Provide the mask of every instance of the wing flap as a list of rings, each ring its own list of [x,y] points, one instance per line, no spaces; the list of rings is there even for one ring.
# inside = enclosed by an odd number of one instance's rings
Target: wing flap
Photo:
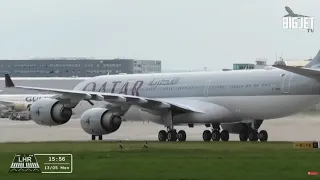
[[[141,104],[147,104],[148,102],[149,101],[143,98],[137,97],[124,97],[126,98],[126,102],[130,104],[138,104],[136,105]]]

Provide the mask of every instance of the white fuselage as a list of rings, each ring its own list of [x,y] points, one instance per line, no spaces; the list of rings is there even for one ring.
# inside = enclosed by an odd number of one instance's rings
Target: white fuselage
[[[168,101],[173,103],[177,102],[204,109],[202,102],[206,102],[219,105],[225,107],[236,117],[225,122],[236,122],[249,119],[271,119],[284,117],[301,111],[315,104],[320,101],[319,90],[319,83],[315,80],[288,72],[283,70],[275,69],[263,70],[232,71],[216,72],[179,73],[169,74],[144,74],[99,76],[83,81],[73,89],[78,90],[124,94],[146,97]],[[128,120],[150,120],[161,124],[158,116],[142,112],[137,108],[132,107],[124,117]],[[210,123],[216,120],[205,118],[192,123]],[[192,119],[176,119],[176,122],[183,123],[191,123]],[[85,109],[90,107],[86,101],[77,106]],[[101,102],[95,102],[101,105]],[[210,107],[206,110],[210,111]]]
[[[16,103],[20,103],[31,104],[39,99],[44,98],[49,98],[53,96],[53,94],[0,94],[0,101],[4,101]]]

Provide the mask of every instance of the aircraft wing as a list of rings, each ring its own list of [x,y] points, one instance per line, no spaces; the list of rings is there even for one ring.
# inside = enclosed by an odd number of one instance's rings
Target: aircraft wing
[[[311,78],[318,80],[320,80],[320,70],[314,69],[304,68],[291,66],[279,65],[274,65],[272,66],[280,69],[281,69],[297,74]]]
[[[0,100],[0,104],[10,107],[12,107],[16,104],[13,103],[15,102],[9,101]]]
[[[72,90],[59,89],[49,88],[34,87],[20,86],[15,86],[9,75],[5,73],[5,84],[6,88],[11,88],[29,90],[35,90],[41,92],[53,92],[62,95],[54,98],[69,99],[84,100],[91,101],[89,100],[102,101],[106,101],[112,103],[132,105],[140,106],[140,107],[152,110],[158,110],[163,109],[174,108],[179,110],[183,112],[203,112],[195,107],[185,105],[182,103],[177,103],[164,100],[134,96],[122,94],[117,94],[97,92],[80,91]]]
[[[284,16],[282,17],[290,17],[292,15],[288,14]]]

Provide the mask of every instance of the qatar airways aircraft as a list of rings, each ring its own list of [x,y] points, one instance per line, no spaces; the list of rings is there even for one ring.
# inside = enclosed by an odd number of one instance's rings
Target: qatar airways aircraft
[[[49,126],[60,125],[67,123],[72,115],[72,109],[77,108],[80,101],[88,101],[91,105],[102,102],[101,106],[88,109],[81,115],[80,122],[84,131],[92,135],[92,141],[97,135],[101,141],[103,135],[113,133],[119,129],[123,119],[131,120],[138,115],[141,120],[148,120],[165,126],[168,131],[162,130],[157,134],[160,141],[186,141],[186,131],[181,130],[177,132],[174,126],[181,125],[187,125],[191,128],[195,125],[204,125],[212,127],[212,131],[204,130],[203,135],[203,141],[229,141],[229,133],[239,134],[240,141],[267,141],[268,133],[264,130],[258,131],[263,121],[288,116],[303,110],[319,102],[320,98],[320,69],[320,50],[315,58],[303,68],[284,66],[279,65],[263,69],[231,71],[174,73],[115,75],[108,75],[98,76],[85,80],[75,86],[73,90],[19,86],[15,85],[8,74],[5,75],[5,83],[7,88],[15,88],[27,90],[34,90],[59,94],[53,98],[42,98],[33,103],[31,107],[31,117],[37,124]]]
[[[28,110],[29,106],[36,101],[42,98],[47,98],[55,96],[52,94],[0,94],[0,110],[5,110],[10,109],[17,112],[21,111],[25,111]]]

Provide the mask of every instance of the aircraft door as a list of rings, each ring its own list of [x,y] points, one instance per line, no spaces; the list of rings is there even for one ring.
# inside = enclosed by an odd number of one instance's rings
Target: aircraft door
[[[282,90],[281,90],[283,94],[289,94],[291,91],[291,87],[290,89],[291,84],[291,80],[292,80],[293,73],[287,73],[289,74],[284,74],[282,85],[282,89],[281,87]]]
[[[205,84],[204,91],[204,97],[208,97],[210,85],[211,85],[211,81],[209,81]]]

